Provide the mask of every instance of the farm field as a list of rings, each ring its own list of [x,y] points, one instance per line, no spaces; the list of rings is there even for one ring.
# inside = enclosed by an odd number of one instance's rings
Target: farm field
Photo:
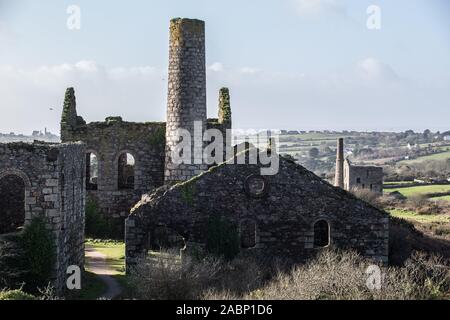
[[[439,200],[446,201],[450,202],[450,195],[445,196],[431,198],[434,200]]]
[[[419,196],[435,193],[439,193],[450,192],[450,185],[428,185],[424,186],[404,187],[399,188],[387,189],[385,191],[386,193],[390,193],[396,191],[400,192],[400,193],[406,197]]]
[[[423,223],[421,224],[440,223],[450,223],[450,215],[440,214],[419,214],[415,212],[407,210],[399,209],[394,209],[389,211],[390,214],[395,217],[400,218],[414,222]]]
[[[414,181],[393,181],[389,182],[384,182],[384,185],[406,185],[414,183]]]
[[[421,162],[429,160],[441,160],[450,159],[450,151],[445,151],[447,152],[443,152],[426,156],[421,157],[411,160],[403,160],[398,163],[402,164],[409,164]]]

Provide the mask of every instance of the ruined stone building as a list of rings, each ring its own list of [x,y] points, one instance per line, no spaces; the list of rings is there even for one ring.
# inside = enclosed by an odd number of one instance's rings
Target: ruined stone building
[[[336,170],[335,175],[335,186],[339,187],[348,191],[357,190],[369,190],[378,194],[383,194],[383,167],[364,165],[353,165],[349,159],[344,159],[344,142],[342,138],[339,138],[337,145]]]
[[[134,123],[125,121],[120,117],[107,117],[105,121],[88,123],[77,113],[75,93],[73,87],[66,90],[61,121],[61,144],[0,144],[0,232],[14,231],[36,215],[46,216],[57,241],[58,259],[55,276],[59,288],[63,286],[67,266],[71,264],[83,266],[85,202],[94,202],[103,216],[113,222],[120,237],[125,233],[127,270],[145,256],[152,245],[157,229],[164,228],[171,230],[182,238],[188,248],[203,248],[207,243],[208,223],[212,217],[223,216],[235,227],[239,235],[241,250],[251,254],[278,255],[302,262],[326,247],[354,248],[363,255],[387,263],[389,220],[387,214],[356,198],[346,191],[331,185],[291,160],[278,156],[275,150],[267,150],[279,160],[279,168],[271,175],[261,175],[262,162],[237,164],[236,158],[241,154],[236,150],[227,161],[208,165],[195,162],[197,155],[205,146],[192,144],[190,165],[172,160],[173,151],[181,140],[178,129],[185,129],[193,136],[202,135],[205,129],[215,129],[225,135],[232,125],[229,90],[225,88],[220,90],[218,119],[208,119],[206,105],[205,28],[204,21],[177,18],[170,21],[170,33],[167,122],[150,122]],[[355,177],[352,168],[346,176],[342,157],[340,187],[347,179]],[[369,176],[360,176],[360,184],[368,184]],[[252,147],[246,146],[243,152],[248,159]]]
[[[301,166],[285,158],[277,156],[279,160],[279,169],[274,175],[261,175],[260,171],[263,166],[259,160],[256,164],[237,164],[238,153],[223,163],[208,168],[202,164],[194,165],[176,165],[171,161],[170,152],[179,140],[175,130],[181,126],[193,133],[193,122],[198,120],[202,128],[212,127],[213,121],[206,119],[205,78],[204,23],[197,20],[173,19],[170,28],[169,73],[169,86],[166,133],[165,182],[170,182],[144,195],[134,207],[126,220],[125,240],[127,271],[145,256],[155,242],[154,238],[162,227],[176,232],[184,241],[187,250],[194,248],[202,250],[208,243],[208,227],[211,217],[224,216],[238,231],[242,252],[272,256],[279,255],[297,261],[303,261],[313,256],[324,247],[353,248],[365,256],[384,262],[388,261],[388,238],[389,220],[387,214],[356,198],[348,192],[330,185]],[[228,91],[223,90],[220,99],[223,107],[219,109],[219,119],[213,122],[221,130],[232,125]],[[248,158],[253,147],[246,145],[245,154]]]
[[[124,221],[133,205],[137,203],[142,195],[166,183],[190,179],[209,167],[203,164],[174,164],[171,160],[172,150],[178,141],[176,130],[181,127],[194,133],[194,120],[200,124],[200,134],[207,129],[218,129],[225,135],[227,129],[231,129],[231,113],[229,92],[227,88],[221,88],[219,95],[219,118],[207,119],[206,99],[205,36],[203,20],[173,19],[170,25],[170,36],[167,122],[149,122],[135,123],[123,121],[121,117],[107,117],[104,122],[86,123],[82,117],[77,114],[74,88],[67,88],[61,122],[61,138],[63,142],[82,141],[87,144],[86,164],[86,184],[88,199],[95,202],[103,216],[112,222],[116,228],[114,236],[123,237]],[[192,149],[192,155],[203,151]]]
[[[0,144],[0,235],[19,231],[35,217],[44,217],[48,223],[47,227],[54,235],[56,251],[56,263],[54,275],[54,283],[58,292],[62,291],[65,285],[67,266],[76,265],[83,269],[84,261],[84,227],[85,219],[84,215],[85,205],[85,146],[81,143],[51,144],[36,142],[32,144],[28,143],[19,142],[15,143]]]

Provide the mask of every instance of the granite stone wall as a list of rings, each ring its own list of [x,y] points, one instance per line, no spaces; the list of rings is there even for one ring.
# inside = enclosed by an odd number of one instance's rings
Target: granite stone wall
[[[83,141],[86,145],[86,154],[92,153],[96,156],[98,163],[98,175],[94,189],[88,180],[87,195],[89,200],[95,202],[100,214],[111,224],[113,228],[110,237],[123,237],[124,231],[124,220],[132,206],[140,199],[141,195],[154,189],[164,184],[165,132],[165,123],[155,122],[136,123],[123,121],[121,117],[108,117],[102,122],[96,122],[86,123],[82,117],[77,115],[75,93],[73,88],[67,88],[61,122],[61,136],[63,142],[76,141]],[[128,153],[135,159],[133,168],[126,168],[129,176],[130,172],[134,174],[133,183],[124,188],[119,182],[123,177],[119,168],[121,164],[121,158]],[[75,123],[73,119],[78,119]]]
[[[172,159],[172,152],[181,139],[177,131],[180,127],[190,132],[192,138],[196,138],[202,141],[202,137],[207,125],[206,92],[205,33],[205,25],[203,21],[191,19],[177,18],[171,20],[170,25],[168,84],[166,146],[165,175],[166,182],[187,180],[208,168],[200,159],[199,163],[195,163],[194,154],[202,155],[202,144],[191,144],[191,160],[189,164],[183,163],[176,163]],[[194,121],[200,121],[200,130],[194,135]]]
[[[64,133],[65,141],[83,141],[86,145],[87,152],[96,155],[98,163],[98,174],[96,190],[88,190],[87,194],[90,199],[96,202],[101,214],[115,226],[114,236],[123,236],[124,220],[132,206],[140,199],[141,195],[162,185],[164,181],[164,171],[165,123],[134,123],[122,121],[120,117],[107,118],[104,122],[95,122],[79,126]],[[133,157],[135,162],[133,168],[126,168],[127,174],[134,173],[134,182],[124,187],[119,182],[121,178],[120,165],[120,157],[128,153]]]
[[[66,270],[69,265],[76,265],[83,269],[84,263],[84,234],[85,212],[85,174],[85,145],[81,143],[49,144],[37,142],[32,144],[18,143],[0,144],[0,180],[9,179],[13,176],[22,180],[24,187],[24,222],[26,226],[35,216],[44,217],[47,222],[47,228],[54,234],[57,258],[54,275],[54,282],[56,289],[60,294],[64,289],[67,275]],[[0,221],[5,211],[3,208],[0,212]]]
[[[304,261],[318,252],[323,247],[351,248],[370,258],[387,263],[388,255],[388,236],[389,220],[387,214],[358,199],[348,192],[329,184],[302,167],[287,159],[281,157],[279,172],[271,176],[260,176],[260,165],[233,165],[225,163],[214,167],[204,173],[185,182],[159,188],[153,193],[143,196],[142,200],[134,207],[126,221],[126,259],[128,271],[148,250],[147,239],[156,227],[164,226],[174,230],[184,237],[188,246],[205,246],[207,225],[211,215],[224,215],[237,226],[241,236],[242,252],[270,256],[279,256],[297,261]]]

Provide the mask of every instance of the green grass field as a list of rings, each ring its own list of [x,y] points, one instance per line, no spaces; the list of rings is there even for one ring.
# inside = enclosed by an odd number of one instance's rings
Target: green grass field
[[[435,223],[450,223],[450,215],[438,214],[418,214],[412,211],[405,210],[401,209],[394,209],[389,211],[389,212],[392,216],[412,221],[413,222],[417,222],[426,224]]]
[[[384,185],[406,185],[414,183],[414,181],[396,181],[392,182],[384,182]]]
[[[446,201],[450,202],[450,195],[447,196],[444,196],[431,198],[434,200],[439,200]]]
[[[420,196],[433,193],[437,193],[450,192],[450,185],[428,185],[424,186],[404,187],[400,188],[386,189],[385,190],[386,193],[390,193],[396,191],[400,192],[403,195],[407,197]]]
[[[430,160],[441,160],[450,159],[450,151],[446,151],[448,152],[444,152],[430,155],[421,157],[411,160],[403,160],[398,163],[402,164],[411,164],[425,161]]]
[[[109,266],[115,271],[116,271],[118,275],[123,275],[125,272],[125,245],[123,242],[113,241],[91,240],[87,240],[86,244],[86,248],[91,248],[107,256],[106,261]]]

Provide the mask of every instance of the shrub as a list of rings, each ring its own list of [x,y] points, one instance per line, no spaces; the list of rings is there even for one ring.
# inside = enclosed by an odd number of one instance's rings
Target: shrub
[[[314,260],[303,266],[297,266],[289,273],[280,273],[270,284],[259,290],[250,293],[244,298],[251,299],[357,299],[363,300],[400,299],[423,299],[444,298],[448,292],[450,283],[449,271],[440,258],[432,257],[427,257],[423,254],[414,254],[403,268],[388,267],[380,267],[382,277],[380,289],[370,290],[366,285],[367,278],[366,269],[372,263],[362,258],[353,252],[345,252],[325,251]]]
[[[237,258],[231,262],[212,256],[201,259],[194,258],[184,255],[181,262],[177,251],[163,251],[150,258],[142,259],[131,271],[128,284],[132,290],[132,297],[140,299],[159,299],[163,300],[180,299],[198,299],[212,296],[217,292],[229,292],[230,296],[245,293],[261,286],[265,274],[259,263],[250,259]]]
[[[21,238],[19,233],[13,233],[0,236],[0,288],[6,287],[15,289],[20,288],[26,276],[27,271],[25,267],[23,249],[21,245]]]
[[[379,266],[381,273],[381,287],[377,289],[369,289],[367,285],[368,275],[365,270],[374,263],[351,251],[343,251],[325,250],[314,259],[303,265],[296,265],[289,269],[280,269],[276,272],[253,260],[238,258],[230,262],[211,257],[201,261],[190,259],[183,260],[183,264],[170,263],[164,258],[142,260],[131,273],[129,284],[135,290],[133,297],[144,299],[215,299],[219,300],[238,299],[272,299],[276,300],[323,299],[349,300],[358,299],[364,300],[401,299],[439,299],[446,298],[450,289],[450,271],[441,258],[420,253],[413,254],[403,267],[391,267]],[[270,271],[271,278],[267,279]]]
[[[36,300],[36,297],[30,294],[26,293],[20,289],[15,289],[17,290],[4,290],[0,291],[0,300]]]
[[[223,216],[222,215],[211,215],[208,223],[207,230],[206,251],[209,253],[218,257],[222,257],[229,261],[233,259],[239,252],[240,247],[239,238],[238,232],[236,226]]]
[[[382,209],[383,209],[383,204],[381,200],[380,195],[374,192],[367,189],[353,189],[352,192],[356,197],[364,201],[377,208]]]
[[[21,244],[23,249],[25,266],[28,271],[26,278],[26,286],[32,290],[36,288],[47,286],[51,278],[56,259],[56,251],[53,234],[46,228],[45,218],[35,217],[25,228],[21,237]]]
[[[113,232],[111,224],[99,213],[98,205],[97,205],[96,201],[88,197],[86,202],[85,217],[85,232],[87,237],[104,239],[112,237]]]

